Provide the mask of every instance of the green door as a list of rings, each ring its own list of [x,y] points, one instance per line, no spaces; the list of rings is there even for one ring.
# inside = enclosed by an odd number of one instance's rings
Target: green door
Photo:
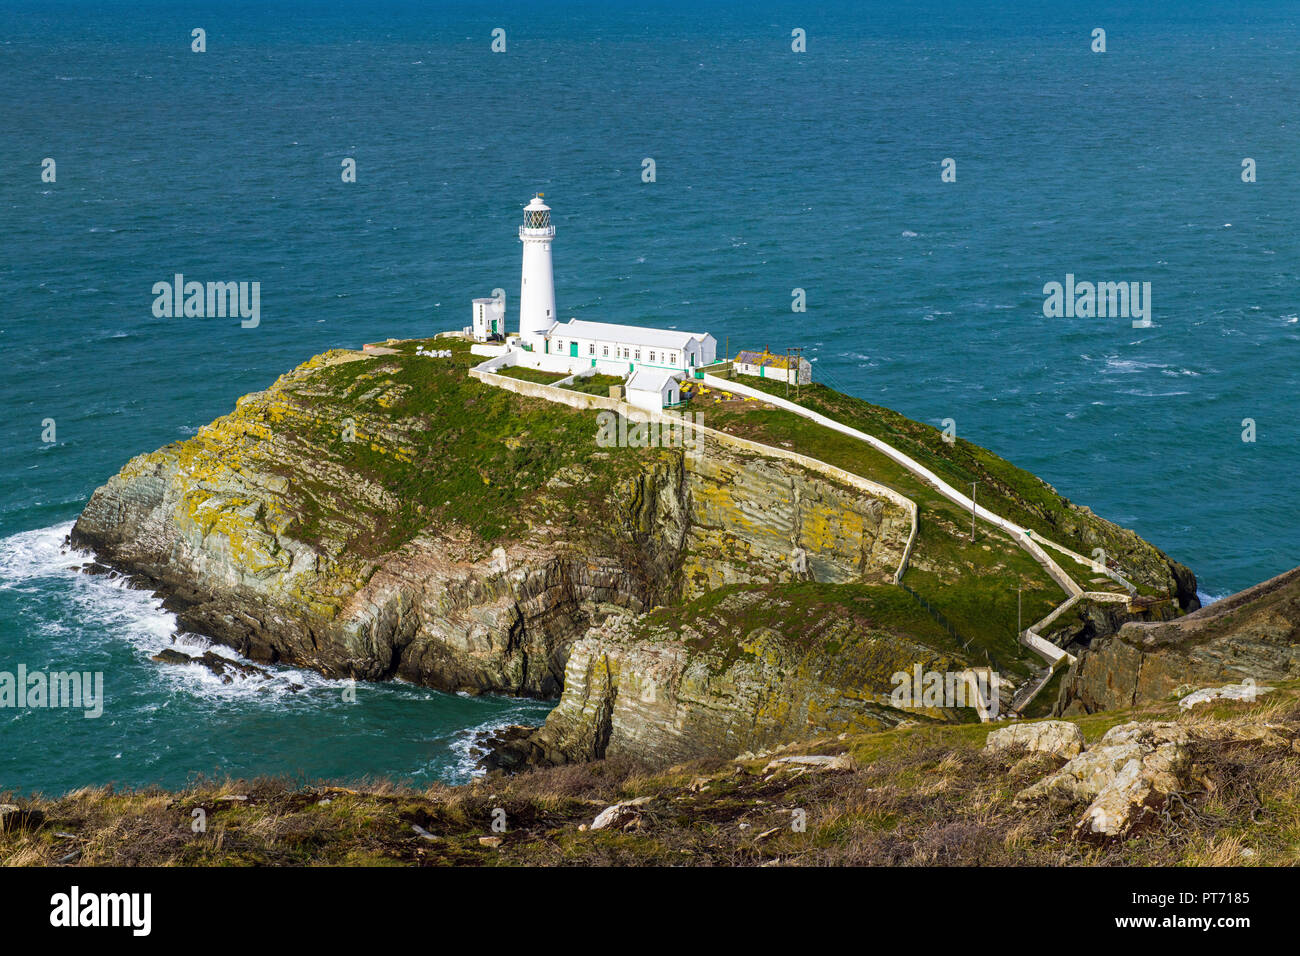
[[[570,342],[570,357],[578,357],[578,342]]]

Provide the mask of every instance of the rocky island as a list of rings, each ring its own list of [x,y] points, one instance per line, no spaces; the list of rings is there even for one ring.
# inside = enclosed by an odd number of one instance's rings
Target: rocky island
[[[133,459],[93,496],[73,528],[72,542],[162,594],[185,628],[228,645],[255,662],[283,662],[361,681],[402,679],[443,690],[559,698],[554,713],[536,734],[515,732],[496,765],[549,764],[619,755],[664,761],[736,754],[822,733],[886,729],[905,721],[976,720],[970,709],[892,706],[891,674],[993,666],[1003,677],[1005,698],[1042,675],[1043,661],[1017,639],[1017,613],[1026,625],[1050,614],[1068,595],[1009,533],[984,524],[971,542],[968,517],[930,485],[870,447],[756,399],[700,387],[691,392],[690,409],[715,432],[689,454],[681,447],[600,447],[595,414],[489,386],[468,373],[480,360],[464,340],[440,338],[316,356],[190,438]],[[1192,573],[1134,534],[1064,499],[1046,484],[983,449],[822,386],[805,387],[801,401],[835,419],[872,430],[956,485],[980,481],[983,505],[1085,555],[1099,548],[1147,602],[1125,600],[1117,583],[1082,565],[1072,565],[1085,586],[1120,601],[1104,604],[1104,633],[1131,621],[1172,618],[1194,604]],[[876,484],[849,484],[802,465],[791,449]],[[1092,602],[1087,598],[1060,622],[1059,640],[1077,640],[1071,627]],[[901,503],[915,502],[916,525]]]

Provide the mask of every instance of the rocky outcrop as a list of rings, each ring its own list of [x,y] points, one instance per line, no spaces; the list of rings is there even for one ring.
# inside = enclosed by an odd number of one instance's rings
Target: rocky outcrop
[[[604,446],[594,413],[491,387],[467,374],[478,361],[461,342],[433,352],[396,342],[372,354],[338,351],[315,357],[185,441],[133,459],[93,495],[72,531],[72,542],[163,595],[185,629],[208,635],[258,662],[282,661],[338,677],[406,680],[444,690],[563,697],[551,719],[537,733],[512,733],[495,760],[503,767],[621,754],[655,758],[734,754],[825,730],[887,727],[906,719],[968,719],[958,708],[893,706],[891,675],[917,667],[955,674],[988,663],[941,613],[890,584],[912,538],[913,516],[898,494],[840,483],[832,474],[707,436],[697,448]],[[998,573],[1020,585],[1000,547],[1023,559],[1011,541],[968,546],[934,513],[919,536],[913,563],[933,598],[956,576]],[[1030,483],[1034,497],[1119,549],[1160,586],[1172,580],[1164,556],[1131,533],[1101,521]]]
[[[1110,729],[1095,746],[1072,759],[1058,771],[1017,794],[1016,803],[1031,804],[1044,800],[1060,806],[1087,805],[1075,828],[1081,836],[1120,837],[1162,809],[1171,796],[1201,788],[1191,780],[1190,734],[1186,728],[1171,722],[1134,722]]]
[[[1199,705],[1217,700],[1242,701],[1249,703],[1255,702],[1259,696],[1273,692],[1274,688],[1259,686],[1249,679],[1241,683],[1201,689],[1185,696],[1179,702],[1180,709],[1189,710]]]
[[[1203,763],[1207,755],[1235,747],[1291,749],[1295,744],[1294,727],[1253,721],[1189,725],[1167,721],[1135,721],[1111,728],[1098,741],[1051,774],[1016,794],[1015,803],[1027,808],[1044,802],[1058,809],[1085,807],[1074,828],[1079,838],[1110,839],[1126,837],[1144,826],[1154,826],[1179,813],[1209,787]]]
[[[1064,721],[1037,721],[1013,724],[990,733],[987,738],[984,750],[988,753],[1019,747],[1029,751],[1048,754],[1066,759],[1076,757],[1083,749],[1084,739],[1081,731],[1077,725]]]
[[[231,684],[238,678],[261,680],[270,680],[271,674],[263,668],[225,657],[211,651],[206,651],[199,656],[189,655],[171,648],[166,648],[151,658],[156,662],[174,665],[198,665],[204,667],[226,684]],[[299,690],[302,686],[290,684],[291,689]]]
[[[639,612],[734,582],[888,580],[905,550],[911,523],[902,508],[784,462],[736,453],[713,443],[688,456],[679,449],[602,449],[595,444],[595,417],[495,390],[465,376],[463,363],[408,356],[359,357],[356,353],[329,353],[306,364],[189,439],[132,460],[93,496],[75,525],[72,541],[162,593],[184,628],[213,637],[256,661],[284,661],[332,675],[377,680],[397,677],[446,690],[558,696],[571,644],[612,610]]]
[[[1063,682],[1054,713],[1065,716],[1109,710],[1167,698],[1180,689],[1226,682],[1281,680],[1300,675],[1300,567],[1174,621],[1125,624],[1117,634],[1098,639],[1082,652]]]

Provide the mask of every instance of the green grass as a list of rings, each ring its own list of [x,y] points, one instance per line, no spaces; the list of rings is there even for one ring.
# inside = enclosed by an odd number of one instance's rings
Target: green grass
[[[322,521],[347,521],[348,502],[339,499],[336,468],[354,474],[382,490],[394,507],[388,514],[359,515],[348,547],[373,556],[395,548],[425,527],[468,526],[485,542],[524,531],[529,518],[572,526],[593,524],[592,511],[613,496],[609,491],[618,481],[638,471],[645,453],[634,449],[612,457],[595,445],[595,419],[541,399],[522,396],[472,380],[465,371],[482,360],[469,352],[469,343],[439,340],[436,347],[453,349],[452,359],[430,359],[409,354],[385,356],[316,369],[286,385],[287,396],[301,411],[283,437],[301,448],[304,458],[330,465],[328,480],[303,480],[301,470],[292,473],[300,503],[295,533],[310,541],[321,533]],[[357,441],[344,442],[337,425],[346,419],[355,420]],[[571,481],[552,481],[558,475],[568,473]]]
[[[561,387],[569,390],[606,397],[608,397],[610,387],[620,385],[626,380],[622,377],[597,373],[590,376],[578,378],[574,382]]]
[[[1135,573],[1143,569],[1153,570],[1163,563],[1164,556],[1149,544],[1107,521],[1077,511],[1047,483],[988,450],[959,437],[948,443],[940,430],[891,410],[814,383],[800,388],[797,403],[832,420],[851,426],[882,440],[916,460],[962,493],[968,493],[972,482],[977,482],[976,497],[978,502],[1003,517],[1089,557],[1098,546]],[[746,376],[742,383],[785,399],[785,384]],[[882,481],[892,485],[897,467],[880,471]],[[1141,580],[1133,582],[1150,594],[1154,590]],[[1071,562],[1070,573],[1086,571]]]
[[[903,590],[894,586],[851,583],[794,582],[773,584],[721,586],[677,607],[654,609],[636,626],[639,633],[662,628],[693,631],[692,641],[697,650],[706,650],[715,645],[730,647],[760,628],[774,628],[794,643],[811,645],[825,640],[824,634],[847,627],[855,640],[868,632],[884,632],[925,644],[937,652],[962,657],[962,650],[949,633]]]
[[[519,366],[513,366],[503,369],[497,370],[495,374],[528,382],[540,384],[552,384],[569,377],[568,373],[553,373],[531,368]]]

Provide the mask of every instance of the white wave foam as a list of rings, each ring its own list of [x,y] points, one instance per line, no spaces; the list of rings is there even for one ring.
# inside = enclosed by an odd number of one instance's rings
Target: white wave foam
[[[495,715],[492,719],[458,732],[448,745],[454,757],[454,763],[450,770],[450,782],[459,783],[484,775],[484,771],[478,767],[478,761],[489,752],[484,740],[494,733],[507,727],[519,724],[530,726],[539,725],[544,718],[533,712],[520,708]]]
[[[1102,371],[1103,374],[1124,374],[1135,373],[1153,369],[1162,370],[1169,368],[1167,364],[1128,359],[1121,359],[1115,356],[1107,356],[1105,367]]]
[[[148,591],[131,587],[128,578],[117,574],[84,574],[78,569],[95,559],[92,553],[76,549],[66,543],[73,521],[46,528],[16,534],[0,540],[0,590],[34,593],[56,591],[59,599],[72,609],[77,621],[95,622],[93,628],[71,628],[57,619],[38,622],[37,629],[54,641],[63,640],[80,645],[98,635],[128,643],[147,658],[169,647],[196,657],[208,651],[235,662],[243,659],[232,649],[216,644],[202,635],[180,630],[176,616],[163,608],[163,601]],[[161,664],[156,664],[158,677],[173,690],[215,699],[282,699],[306,689],[340,693],[346,682],[328,679],[318,674],[281,666],[259,665],[270,677],[230,673],[229,684],[202,664]]]

